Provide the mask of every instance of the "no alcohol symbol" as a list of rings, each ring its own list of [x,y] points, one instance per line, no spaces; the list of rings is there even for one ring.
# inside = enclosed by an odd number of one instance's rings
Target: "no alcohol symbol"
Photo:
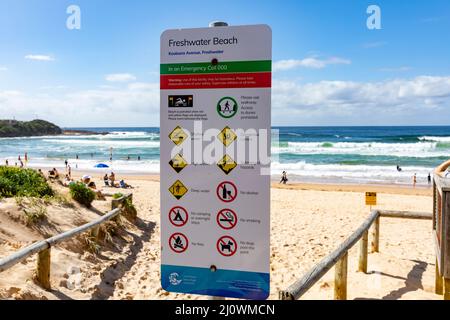
[[[230,118],[234,116],[237,113],[238,109],[238,105],[235,99],[231,97],[222,97],[217,104],[217,111],[220,116],[224,118]]]
[[[237,194],[237,188],[234,183],[233,183],[229,181],[223,181],[217,186],[216,193],[219,199],[223,201],[224,202],[231,202],[236,198]]]

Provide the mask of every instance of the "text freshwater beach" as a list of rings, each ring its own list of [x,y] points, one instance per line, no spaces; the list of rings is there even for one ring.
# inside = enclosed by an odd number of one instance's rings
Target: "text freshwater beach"
[[[450,158],[450,126],[434,126],[432,127],[275,127],[279,134],[279,144],[272,143],[272,154],[279,157],[272,164],[272,174],[274,179],[278,179],[282,171],[286,170],[290,181],[322,183],[352,183],[411,184],[413,175],[417,172],[418,184],[427,184],[427,176],[437,165]],[[0,159],[4,162],[8,158],[10,165],[14,165],[19,154],[23,156],[26,151],[30,159],[28,166],[45,168],[52,167],[63,168],[67,158],[73,169],[92,171],[105,172],[105,169],[94,169],[94,165],[100,162],[108,164],[115,172],[131,174],[159,174],[159,128],[69,128],[76,130],[84,130],[110,133],[105,135],[55,136],[18,138],[0,138]],[[112,147],[113,161],[109,160]],[[399,172],[396,168],[397,164],[403,169]]]

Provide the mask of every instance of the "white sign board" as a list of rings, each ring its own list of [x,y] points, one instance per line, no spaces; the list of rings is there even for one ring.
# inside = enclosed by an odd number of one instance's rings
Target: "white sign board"
[[[269,296],[270,230],[270,159],[271,87],[271,29],[264,25],[168,30],[161,35],[160,147],[161,157],[161,285],[166,291],[252,299],[265,299]]]

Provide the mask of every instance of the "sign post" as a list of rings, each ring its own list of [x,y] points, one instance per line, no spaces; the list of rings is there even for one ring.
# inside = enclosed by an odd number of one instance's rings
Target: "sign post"
[[[365,204],[370,206],[370,212],[373,205],[374,207],[377,203],[377,193],[375,192],[366,192],[365,195]]]
[[[248,299],[264,299],[268,297],[270,284],[270,176],[271,62],[271,30],[267,25],[235,26],[230,27],[223,23],[213,28],[166,30],[161,37],[160,117],[161,187],[161,281],[164,290],[176,292]]]

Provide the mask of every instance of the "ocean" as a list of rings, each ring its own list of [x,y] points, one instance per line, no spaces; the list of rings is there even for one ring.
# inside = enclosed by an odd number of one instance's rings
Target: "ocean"
[[[428,175],[437,165],[450,158],[450,126],[436,126],[422,127],[274,127],[272,133],[274,138],[278,135],[279,143],[272,143],[272,153],[274,157],[272,164],[273,179],[278,179],[282,171],[286,171],[290,181],[327,183],[349,183],[412,184],[412,175],[417,174],[418,184],[426,185]],[[15,165],[19,154],[23,156],[26,151],[30,159],[28,166],[47,168],[52,167],[63,168],[66,158],[74,169],[103,173],[108,169],[94,169],[96,163],[105,163],[118,172],[133,174],[159,174],[159,128],[66,128],[110,133],[106,135],[53,136],[19,138],[0,138],[0,158],[3,164],[8,158],[10,165]],[[112,149],[113,161],[108,160]],[[402,167],[401,172],[397,171],[396,165]]]

